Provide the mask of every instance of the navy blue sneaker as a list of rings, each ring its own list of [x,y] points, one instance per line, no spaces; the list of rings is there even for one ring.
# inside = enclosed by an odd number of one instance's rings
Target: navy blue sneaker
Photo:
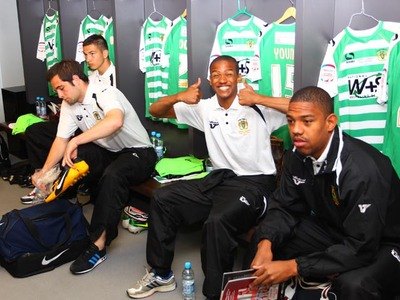
[[[74,275],[83,274],[89,272],[92,270],[106,259],[106,249],[104,248],[103,250],[99,250],[97,246],[92,243],[84,253],[83,253],[71,264],[70,269],[71,273],[76,274]]]

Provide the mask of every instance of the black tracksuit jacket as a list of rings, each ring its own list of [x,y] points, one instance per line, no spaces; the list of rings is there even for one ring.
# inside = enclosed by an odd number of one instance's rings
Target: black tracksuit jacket
[[[398,247],[400,243],[400,183],[389,159],[373,147],[342,132],[336,127],[326,161],[318,174],[314,176],[311,159],[303,156],[296,151],[290,151],[285,155],[284,169],[279,188],[275,192],[268,205],[268,211],[257,231],[257,240],[267,239],[272,242],[273,249],[277,249],[290,238],[297,223],[303,218],[310,218],[319,224],[337,242],[324,251],[312,253],[296,258],[299,274],[305,277],[323,277],[343,272],[370,264],[382,244],[391,244]]]

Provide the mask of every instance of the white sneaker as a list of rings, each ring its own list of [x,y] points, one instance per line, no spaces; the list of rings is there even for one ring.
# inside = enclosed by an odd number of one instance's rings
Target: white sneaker
[[[36,197],[37,192],[38,194],[38,189],[35,187],[30,193],[26,195],[21,197],[20,199],[22,204],[29,205],[33,203]]]
[[[138,281],[134,287],[127,290],[128,296],[135,299],[148,297],[156,292],[167,292],[172,291],[177,287],[176,283],[172,270],[168,278],[163,278],[157,275],[151,270],[150,273],[146,268],[146,273],[141,280]]]

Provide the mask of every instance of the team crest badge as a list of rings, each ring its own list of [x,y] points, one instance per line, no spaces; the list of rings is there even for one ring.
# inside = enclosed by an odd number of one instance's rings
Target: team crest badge
[[[379,50],[378,50],[376,54],[377,54],[378,60],[381,60],[382,61],[386,59],[387,55],[387,50],[383,49]]]
[[[249,49],[253,48],[254,44],[255,44],[253,40],[248,40],[246,44],[247,44],[248,48],[251,48]]]
[[[242,118],[238,120],[238,123],[239,133],[244,134],[248,134],[249,130],[248,126],[248,122],[247,119],[243,118]]]
[[[336,190],[334,186],[332,184],[331,189],[331,191],[332,199],[335,205],[338,206],[339,206],[340,202],[339,203],[339,198],[338,198]]]
[[[99,121],[100,119],[101,121],[101,117],[100,114],[96,111],[94,111],[93,114],[94,118]]]
[[[77,120],[80,121],[84,118],[83,117],[82,115],[76,115]]]

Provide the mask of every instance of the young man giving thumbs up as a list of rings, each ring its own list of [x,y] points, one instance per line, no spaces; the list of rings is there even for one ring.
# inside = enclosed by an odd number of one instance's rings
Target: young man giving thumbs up
[[[265,213],[267,200],[275,187],[275,178],[276,170],[271,152],[270,133],[275,129],[286,123],[286,114],[288,103],[265,97],[259,98],[247,84],[239,97],[237,84],[241,81],[236,60],[229,56],[219,56],[210,64],[210,85],[216,94],[208,99],[201,99],[200,78],[184,92],[162,98],[150,107],[150,113],[156,117],[176,117],[178,122],[185,123],[204,132],[209,155],[212,161],[214,169],[209,175],[202,179],[178,182],[157,190],[151,202],[150,221],[147,243],[147,261],[151,269],[135,286],[127,290],[128,295],[133,298],[147,297],[157,291],[162,292],[171,291],[177,287],[171,267],[174,254],[175,237],[180,226],[203,222],[202,247],[201,251],[202,267],[205,277],[202,294],[211,299],[219,299],[222,277],[223,273],[231,270],[234,262],[234,255],[237,244],[236,237],[248,231]]]

